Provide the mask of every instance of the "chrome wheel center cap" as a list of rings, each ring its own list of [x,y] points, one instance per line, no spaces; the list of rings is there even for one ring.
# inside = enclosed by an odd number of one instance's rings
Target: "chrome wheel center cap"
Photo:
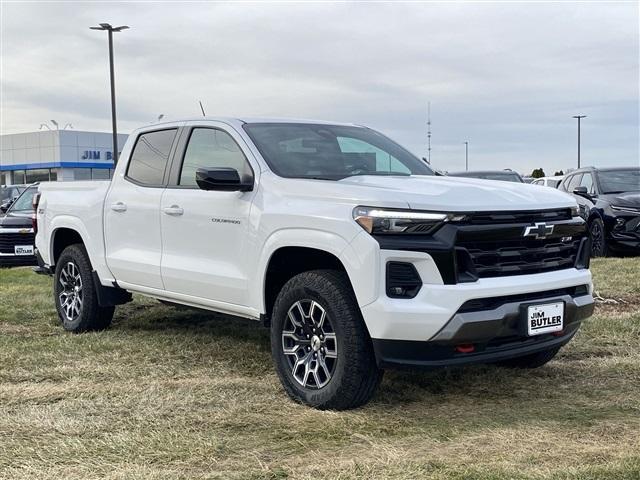
[[[317,352],[321,347],[321,342],[320,338],[316,335],[314,335],[311,340],[311,345],[314,352]]]

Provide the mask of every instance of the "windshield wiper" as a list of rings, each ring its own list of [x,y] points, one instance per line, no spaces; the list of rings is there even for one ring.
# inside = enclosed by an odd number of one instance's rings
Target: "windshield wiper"
[[[346,178],[354,176],[365,176],[369,175],[374,176],[411,176],[411,174],[409,173],[404,172],[382,171],[377,171],[375,172],[363,172],[346,175],[346,176],[342,178]]]

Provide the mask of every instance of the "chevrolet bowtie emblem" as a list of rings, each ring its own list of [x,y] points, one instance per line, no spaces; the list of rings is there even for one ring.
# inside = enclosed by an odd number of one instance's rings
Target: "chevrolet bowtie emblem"
[[[536,223],[532,226],[526,227],[523,236],[526,237],[533,237],[536,239],[543,239],[552,234],[554,229],[554,225],[548,225],[545,223]]]

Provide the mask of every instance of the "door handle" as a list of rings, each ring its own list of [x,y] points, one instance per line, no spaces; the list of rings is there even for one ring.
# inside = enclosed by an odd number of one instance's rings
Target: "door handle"
[[[121,202],[115,202],[117,203],[112,203],[110,208],[114,211],[119,212],[123,212],[127,210],[127,207],[125,203]]]
[[[171,205],[173,206],[163,208],[163,212],[168,215],[175,216],[179,216],[183,214],[184,210],[180,207],[176,205]]]

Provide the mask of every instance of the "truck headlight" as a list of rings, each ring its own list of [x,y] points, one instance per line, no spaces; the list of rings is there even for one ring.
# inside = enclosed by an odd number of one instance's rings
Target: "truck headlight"
[[[466,215],[460,214],[437,212],[429,212],[410,210],[398,210],[359,206],[353,209],[353,219],[365,230],[371,234],[429,234],[434,232],[445,223],[451,221],[463,221]]]
[[[581,210],[578,205],[571,207],[571,215],[572,217],[581,216]]]

